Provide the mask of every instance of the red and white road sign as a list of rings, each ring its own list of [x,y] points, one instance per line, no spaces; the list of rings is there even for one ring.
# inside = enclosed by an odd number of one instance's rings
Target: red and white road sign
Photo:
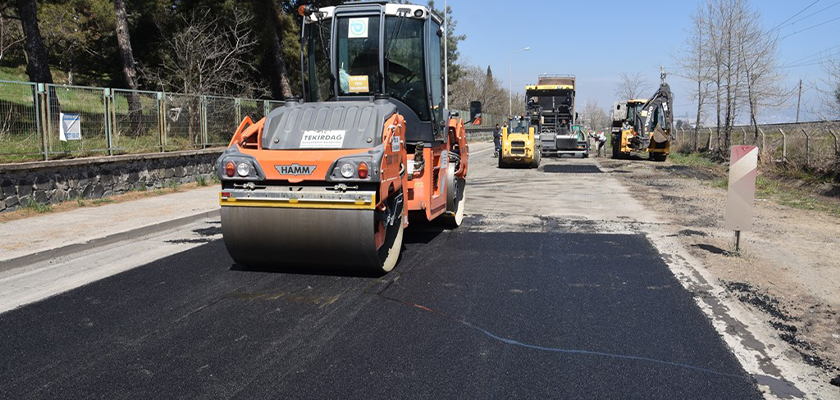
[[[758,148],[754,146],[732,146],[730,160],[728,195],[725,214],[725,228],[734,231],[746,231],[751,229],[753,213],[757,168]]]

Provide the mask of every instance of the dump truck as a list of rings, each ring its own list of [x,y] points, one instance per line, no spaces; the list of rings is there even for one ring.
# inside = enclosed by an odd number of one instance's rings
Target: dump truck
[[[668,85],[665,81],[666,74],[663,69],[661,76],[661,85],[650,99],[632,99],[622,102],[614,103],[612,111],[611,141],[612,153],[612,158],[617,159],[627,158],[633,153],[648,153],[649,160],[658,161],[665,161],[670,152],[671,133],[673,125],[673,96]]]
[[[531,119],[531,124],[536,127],[541,144],[542,155],[546,156],[567,154],[576,155],[583,155],[588,153],[578,147],[579,139],[578,134],[572,131],[572,126],[576,124],[577,116],[575,109],[575,75],[541,74],[536,85],[526,85],[527,111]]]
[[[541,148],[540,143],[536,140],[535,127],[530,125],[530,119],[526,117],[517,117],[508,119],[508,125],[502,129],[502,136],[501,140],[502,148],[498,160],[498,164],[499,168],[504,168],[511,165],[528,165],[533,168],[538,168],[541,160]]]
[[[216,164],[220,181],[221,224],[224,244],[235,262],[246,266],[263,265],[384,273],[396,266],[410,213],[427,220],[442,220],[454,228],[462,223],[466,201],[465,194],[469,152],[463,118],[445,108],[442,46],[443,18],[424,6],[369,1],[319,8],[312,5],[301,6],[298,11],[303,19],[301,54],[303,99],[291,98],[256,123],[246,117]]]

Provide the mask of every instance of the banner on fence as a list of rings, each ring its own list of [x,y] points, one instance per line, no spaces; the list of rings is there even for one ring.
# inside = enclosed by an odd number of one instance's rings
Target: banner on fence
[[[77,140],[81,140],[80,114],[60,113],[60,141]]]
[[[731,147],[728,191],[725,215],[725,228],[734,231],[746,231],[751,229],[754,203],[755,187],[757,172],[757,164],[758,148],[754,146],[746,146],[740,145]]]

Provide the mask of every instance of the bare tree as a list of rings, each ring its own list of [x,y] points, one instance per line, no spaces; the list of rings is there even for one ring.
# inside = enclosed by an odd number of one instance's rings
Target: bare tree
[[[722,95],[721,89],[722,79],[722,55],[721,36],[716,26],[720,14],[716,12],[717,6],[713,1],[709,1],[706,5],[706,19],[708,36],[707,49],[709,55],[708,59],[712,62],[712,85],[714,89],[715,103],[715,125],[718,132],[717,139],[717,147],[720,148],[720,137],[719,135],[721,123]],[[710,133],[706,146],[707,150],[712,148],[712,136]]]
[[[745,91],[745,58],[742,53],[750,25],[750,18],[756,17],[750,12],[746,0],[710,0],[706,5],[706,13],[705,17],[708,37],[705,48],[708,54],[705,58],[711,62],[711,85],[714,91],[716,111],[715,116],[718,133],[717,138],[717,149],[723,156],[728,155],[723,149],[728,149],[731,143],[732,127],[738,115]]]
[[[165,89],[191,94],[202,94],[211,93],[233,95],[250,95],[259,90],[246,74],[255,68],[249,52],[257,44],[247,25],[251,18],[250,14],[235,10],[233,20],[223,24],[222,17],[216,17],[207,9],[194,11],[189,18],[181,17],[182,29],[162,39],[168,52],[157,70],[150,70],[145,74]]]
[[[783,81],[777,67],[777,38],[773,33],[766,30],[760,25],[760,15],[757,11],[748,13],[747,19],[742,26],[743,38],[739,43],[740,47],[739,51],[742,58],[744,81],[746,88],[746,97],[751,125],[753,126],[753,143],[758,143],[759,130],[757,118],[760,111],[764,108],[780,105],[787,96],[777,83]]]
[[[706,103],[711,92],[710,87],[712,83],[712,65],[709,52],[710,38],[708,22],[709,16],[705,7],[700,6],[692,17],[692,21],[684,47],[677,58],[681,70],[679,75],[693,82],[692,95],[697,104],[695,123],[692,144],[693,151],[697,151],[699,131],[703,116],[703,107]]]
[[[488,114],[500,116],[508,115],[507,88],[502,87],[499,81],[494,78],[490,69],[484,69],[474,66],[462,66],[460,79],[452,84],[450,90],[450,103],[453,109],[468,109],[470,101],[481,101],[483,105],[483,111]],[[521,94],[515,93],[517,105],[515,114],[524,111],[525,99]]]
[[[213,16],[209,9],[199,9],[190,14],[189,18],[181,17],[182,29],[163,38],[167,50],[166,55],[157,69],[140,68],[146,78],[155,82],[165,90],[190,94],[219,94],[237,96],[247,96],[264,93],[264,89],[258,88],[247,73],[255,69],[250,53],[257,41],[252,37],[248,24],[252,17],[247,13],[234,10],[232,21],[223,21],[222,17]],[[193,128],[193,119],[189,118],[188,132],[191,144],[197,143],[197,132]],[[193,115],[199,108],[199,104],[193,99],[186,104],[188,115]]]
[[[15,19],[5,14],[5,10],[0,8],[0,61],[2,61],[7,52],[11,50],[24,41],[24,37],[19,23]]]
[[[620,79],[615,91],[615,96],[621,100],[637,99],[643,97],[650,86],[649,82],[645,79],[641,73],[630,73],[630,74],[622,72],[620,75]]]
[[[820,110],[819,114],[824,119],[833,119],[840,118],[840,54],[836,54],[825,59],[822,64],[823,69],[826,73],[827,77],[817,89],[820,94]]]
[[[610,126],[611,122],[610,117],[605,110],[598,105],[597,101],[591,100],[587,100],[580,114],[581,121],[590,128],[596,131],[601,130],[607,130]]]
[[[484,93],[484,89],[485,75],[479,67],[473,66],[463,67],[462,74],[462,79],[456,82],[451,84],[451,89],[450,104],[453,109],[467,110],[471,101],[481,101],[483,105],[486,104]]]

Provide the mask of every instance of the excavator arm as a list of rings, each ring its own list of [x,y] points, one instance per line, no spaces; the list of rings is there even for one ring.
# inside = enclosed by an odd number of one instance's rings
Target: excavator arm
[[[655,141],[657,136],[661,137],[660,141],[668,140],[673,124],[673,96],[669,86],[665,81],[665,72],[663,71],[661,75],[661,82],[660,86],[653,96],[644,104],[640,111],[635,116],[634,127],[637,133],[636,137],[640,141],[637,148],[648,148],[652,136]]]

